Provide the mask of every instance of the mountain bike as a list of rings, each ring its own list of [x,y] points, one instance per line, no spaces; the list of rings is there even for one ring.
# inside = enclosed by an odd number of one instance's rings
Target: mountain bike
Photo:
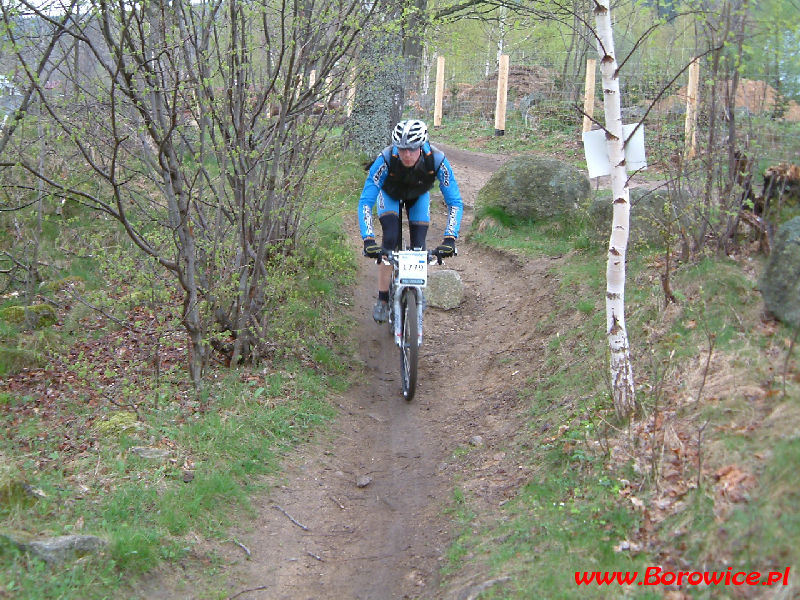
[[[423,315],[425,308],[424,290],[428,280],[428,265],[435,263],[442,265],[442,259],[434,252],[423,250],[404,250],[400,251],[385,251],[384,256],[379,262],[384,261],[394,267],[389,290],[389,328],[395,343],[400,348],[402,392],[405,399],[411,402],[416,391],[418,355],[423,336]]]

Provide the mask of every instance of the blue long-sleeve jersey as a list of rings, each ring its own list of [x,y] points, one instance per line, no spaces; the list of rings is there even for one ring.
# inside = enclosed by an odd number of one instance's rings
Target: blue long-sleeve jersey
[[[385,195],[387,200],[397,203],[397,199],[391,198],[382,188],[388,177],[392,154],[397,155],[397,147],[389,147],[378,156],[369,169],[359,201],[358,214],[360,230],[362,239],[375,236],[372,221],[372,211],[380,195]],[[443,195],[448,211],[448,217],[445,229],[444,236],[458,237],[463,213],[463,203],[458,185],[448,160],[442,152],[426,143],[422,148],[423,154],[432,151],[433,155],[435,176],[439,183],[439,187]],[[426,213],[430,195],[426,192],[418,198],[415,204],[421,202],[425,204]]]

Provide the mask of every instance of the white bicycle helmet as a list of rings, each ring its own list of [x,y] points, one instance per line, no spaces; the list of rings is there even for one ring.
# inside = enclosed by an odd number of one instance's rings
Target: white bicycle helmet
[[[392,134],[392,143],[400,149],[416,149],[422,146],[428,139],[428,130],[426,125],[423,121],[412,119],[399,122],[395,127]]]

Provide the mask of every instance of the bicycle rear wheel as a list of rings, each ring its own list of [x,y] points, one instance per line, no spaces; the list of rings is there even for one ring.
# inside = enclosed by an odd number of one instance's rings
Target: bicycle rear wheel
[[[413,291],[407,290],[403,292],[401,303],[402,335],[401,356],[402,389],[404,398],[408,401],[412,400],[416,391],[418,354],[419,349],[417,299],[416,295]]]

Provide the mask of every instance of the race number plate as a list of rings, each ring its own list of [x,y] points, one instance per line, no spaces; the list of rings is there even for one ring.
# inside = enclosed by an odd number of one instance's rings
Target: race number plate
[[[398,255],[398,260],[399,280],[402,285],[412,285],[424,287],[427,283],[427,251],[401,251],[397,253]]]

